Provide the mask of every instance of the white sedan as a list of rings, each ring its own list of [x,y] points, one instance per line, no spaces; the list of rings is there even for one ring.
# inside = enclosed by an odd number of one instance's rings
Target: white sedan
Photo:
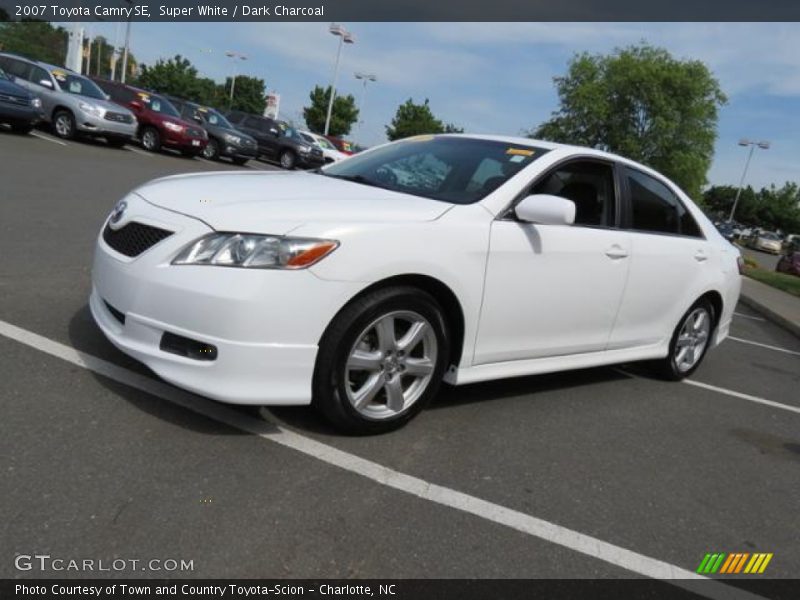
[[[678,187],[651,169],[605,152],[513,137],[444,135],[412,138],[378,147],[314,172],[228,172],[173,176],[147,183],[120,200],[104,224],[97,241],[90,306],[96,322],[113,344],[174,384],[214,399],[237,404],[292,405],[313,404],[342,430],[360,433],[384,432],[407,422],[435,395],[442,380],[457,385],[488,380],[648,359],[665,378],[681,379],[696,370],[708,349],[726,338],[740,290],[740,254]]]
[[[320,149],[322,152],[326,163],[334,162],[338,162],[351,156],[342,152],[341,152],[326,138],[317,134],[307,131],[299,131],[299,133],[304,140]]]

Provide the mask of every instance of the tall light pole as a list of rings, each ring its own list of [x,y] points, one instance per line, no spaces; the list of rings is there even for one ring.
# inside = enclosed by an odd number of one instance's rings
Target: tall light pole
[[[328,135],[336,89],[341,51],[344,43],[353,44],[355,40],[352,34],[339,24],[332,23],[329,28],[329,32],[334,35],[340,37],[339,41],[334,71],[324,130],[324,135]]]
[[[233,68],[232,83],[230,93],[229,104],[229,108],[231,108],[233,102],[235,85],[237,74],[236,63],[237,59],[242,61],[247,60],[247,56],[243,54],[237,52],[231,51],[226,51],[225,55],[233,60]]]
[[[356,72],[354,75],[357,80],[361,80],[363,84],[363,88],[361,100],[359,104],[359,114],[361,117],[358,124],[359,136],[361,133],[361,128],[363,125],[363,118],[365,111],[365,105],[367,89],[367,82],[376,82],[377,80],[376,76],[372,74],[360,72]]]
[[[728,221],[732,221],[739,201],[748,168],[755,149],[757,146],[761,149],[766,150],[770,148],[770,141],[761,141],[757,142],[746,139],[742,139],[737,143],[741,146],[746,147],[750,147],[735,199]]]

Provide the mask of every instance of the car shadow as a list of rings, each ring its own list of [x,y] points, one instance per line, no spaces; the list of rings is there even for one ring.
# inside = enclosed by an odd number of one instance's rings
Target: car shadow
[[[108,341],[94,322],[88,307],[84,306],[72,318],[69,325],[69,336],[73,348],[174,388],[179,393],[201,405],[223,407],[250,418],[257,418],[264,421],[265,431],[277,431],[274,423],[284,424],[292,428],[310,433],[326,435],[341,435],[310,406],[266,407],[228,405],[182,390],[163,381],[145,366],[120,351]],[[432,411],[445,410],[476,403],[487,404],[521,396],[576,388],[627,379],[633,376],[613,367],[594,368],[498,380],[458,386],[443,385],[437,396],[425,410]],[[104,387],[141,411],[193,432],[218,435],[249,435],[248,433],[193,412],[160,397],[140,390],[90,370],[94,378]],[[626,365],[626,371],[647,377],[647,371],[636,365]]]

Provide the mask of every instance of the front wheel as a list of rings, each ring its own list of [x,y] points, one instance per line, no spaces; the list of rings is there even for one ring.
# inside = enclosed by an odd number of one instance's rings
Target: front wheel
[[[342,310],[327,329],[320,344],[313,384],[313,403],[336,427],[346,432],[360,435],[382,433],[401,427],[421,411],[438,390],[448,361],[450,351],[446,325],[441,308],[434,298],[422,291],[411,287],[394,287],[375,291],[356,300]]]
[[[281,167],[287,170],[291,170],[295,168],[296,162],[296,156],[294,152],[290,150],[283,150],[279,156],[279,160]]]
[[[72,139],[75,137],[76,129],[75,119],[71,112],[66,110],[61,110],[56,112],[53,118],[53,122],[54,130],[57,136],[63,139]]]
[[[207,160],[213,161],[218,159],[220,154],[219,145],[214,139],[209,139],[207,144],[202,152],[202,156]]]
[[[161,147],[160,133],[154,127],[146,127],[141,134],[141,143],[144,149],[150,152],[158,152]]]
[[[654,363],[655,371],[665,379],[676,381],[686,378],[698,368],[704,357],[709,345],[714,328],[715,315],[713,306],[706,300],[698,300],[684,315],[677,326],[672,336],[667,357]]]

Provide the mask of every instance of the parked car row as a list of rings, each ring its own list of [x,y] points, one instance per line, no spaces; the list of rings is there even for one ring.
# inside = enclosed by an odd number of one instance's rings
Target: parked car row
[[[68,140],[80,135],[102,138],[111,146],[120,147],[127,143],[138,142],[146,151],[157,152],[164,148],[175,150],[186,156],[202,156],[209,160],[228,159],[241,166],[249,160],[263,158],[278,162],[284,169],[303,168],[312,169],[347,157],[351,150],[338,150],[328,138],[296,129],[283,121],[237,111],[227,113],[183,99],[164,95],[118,82],[80,75],[69,70],[8,53],[0,53],[0,123],[9,123],[15,132],[26,133],[39,123],[48,123],[57,136]]]

